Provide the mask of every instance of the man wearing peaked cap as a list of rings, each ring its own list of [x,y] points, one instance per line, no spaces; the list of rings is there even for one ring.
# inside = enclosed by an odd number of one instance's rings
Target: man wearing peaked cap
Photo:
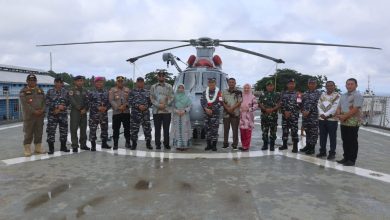
[[[274,91],[274,86],[272,80],[266,81],[266,91],[260,95],[258,104],[261,111],[261,126],[262,132],[263,146],[260,150],[268,150],[268,143],[270,147],[270,151],[274,151],[274,147],[276,138],[277,127],[278,117],[278,110],[280,107],[280,94]],[[268,135],[269,132],[269,137]]]
[[[318,111],[318,101],[321,96],[321,92],[317,90],[317,80],[314,78],[310,78],[307,85],[309,89],[303,94],[302,101],[302,126],[304,127],[306,135],[306,145],[303,149],[299,150],[309,155],[315,153],[315,146],[317,142],[318,137],[319,121],[318,116],[319,118]]]
[[[48,121],[46,128],[47,136],[47,141],[49,149],[48,154],[54,154],[55,132],[56,134],[57,125],[58,123],[60,134],[60,140],[61,146],[60,151],[67,152],[71,151],[67,149],[66,146],[68,131],[68,117],[67,110],[69,106],[69,98],[68,91],[62,86],[64,86],[62,78],[59,76],[57,76],[54,81],[54,88],[48,90],[46,97],[46,104],[48,107],[47,121]]]
[[[72,146],[73,152],[78,152],[79,145],[80,143],[80,149],[85,150],[91,150],[86,146],[87,136],[86,132],[87,128],[87,112],[89,108],[88,105],[88,91],[84,87],[84,77],[79,75],[74,78],[74,85],[69,91],[69,97],[71,105],[70,118],[70,129]],[[80,140],[78,137],[77,131],[80,127]]]
[[[296,154],[298,150],[297,147],[299,141],[298,134],[298,122],[301,105],[301,98],[300,93],[295,91],[295,79],[291,78],[287,84],[287,90],[283,92],[281,99],[282,124],[283,136],[282,134],[283,145],[278,150],[283,150],[287,149],[287,141],[291,129],[291,138],[293,142],[293,148],[292,152]]]
[[[124,76],[116,76],[116,86],[111,88],[109,92],[109,101],[111,105],[113,110],[112,121],[113,139],[114,143],[113,149],[116,150],[118,149],[119,131],[122,123],[124,128],[124,134],[126,141],[125,148],[131,148],[130,139],[131,141],[130,134],[130,113],[129,109],[128,100],[130,89],[124,86]]]
[[[89,116],[89,126],[90,130],[89,135],[89,139],[91,143],[91,151],[96,151],[96,143],[97,137],[96,132],[99,125],[101,130],[100,135],[102,143],[101,147],[105,149],[109,149],[112,147],[107,144],[108,138],[108,115],[107,111],[110,109],[111,105],[109,101],[109,92],[104,88],[104,84],[105,78],[100,76],[96,76],[94,81],[95,83],[95,89],[94,89],[88,93],[88,100],[90,113]]]
[[[42,148],[42,138],[44,121],[45,109],[45,96],[43,90],[37,86],[37,77],[33,74],[29,74],[26,79],[27,85],[20,92],[20,99],[22,107],[23,117],[23,123],[24,139],[23,143],[24,147],[24,155],[28,157],[32,155],[31,148],[31,144],[34,140],[35,149],[35,153],[39,154],[45,152]]]

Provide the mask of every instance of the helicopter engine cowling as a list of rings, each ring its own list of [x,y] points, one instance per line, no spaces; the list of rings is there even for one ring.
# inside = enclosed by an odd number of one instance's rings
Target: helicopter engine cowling
[[[196,59],[196,56],[195,55],[191,55],[188,59],[187,63],[189,67],[192,67]]]
[[[207,59],[200,59],[195,63],[195,67],[214,67],[214,65]]]

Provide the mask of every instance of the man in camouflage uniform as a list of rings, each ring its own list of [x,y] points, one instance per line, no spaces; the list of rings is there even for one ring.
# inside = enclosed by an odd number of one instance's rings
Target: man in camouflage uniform
[[[270,151],[274,151],[274,147],[276,138],[277,127],[278,115],[278,110],[280,106],[280,94],[274,91],[274,86],[271,80],[266,83],[266,91],[260,95],[259,100],[259,106],[261,110],[261,124],[262,134],[263,146],[261,150],[268,150],[268,142],[270,145]],[[269,137],[267,136],[269,131]]]
[[[315,150],[315,146],[317,142],[318,136],[318,123],[319,125],[318,116],[318,101],[321,95],[321,92],[317,90],[317,81],[314,77],[308,80],[308,91],[305,92],[302,98],[302,111],[303,121],[302,123],[305,130],[306,136],[306,146],[299,150],[309,155],[314,154]]]
[[[130,124],[131,135],[132,143],[131,150],[135,150],[137,146],[138,135],[140,126],[142,124],[144,134],[146,142],[146,147],[149,149],[153,149],[151,142],[151,132],[150,113],[149,109],[152,105],[149,92],[144,89],[144,80],[142,77],[138,77],[136,83],[136,88],[131,91],[129,95],[129,105],[131,109]]]
[[[293,143],[293,148],[292,152],[297,154],[298,150],[297,145],[299,141],[298,136],[298,124],[299,114],[301,106],[301,98],[299,93],[295,91],[295,79],[289,79],[287,86],[287,91],[283,92],[281,99],[282,124],[283,136],[282,134],[283,145],[278,150],[283,150],[287,149],[287,142],[290,128],[291,130],[291,136]]]
[[[54,152],[55,132],[56,134],[57,124],[59,125],[60,139],[61,146],[60,151],[67,152],[71,151],[67,149],[66,146],[68,131],[68,118],[67,109],[69,105],[69,100],[68,91],[63,87],[64,85],[63,81],[61,77],[57,77],[54,81],[54,88],[48,90],[46,97],[46,105],[48,108],[48,112],[47,119],[48,121],[46,129],[47,135],[47,141],[49,148],[48,154],[53,154]]]
[[[108,91],[104,88],[104,84],[105,80],[104,77],[95,77],[94,82],[95,86],[95,90],[88,92],[88,100],[90,113],[89,116],[89,129],[90,127],[89,139],[91,143],[91,151],[96,151],[96,142],[97,138],[96,133],[98,125],[100,125],[101,131],[101,135],[100,135],[102,143],[101,147],[105,149],[112,149],[107,143],[108,137],[108,114],[107,112],[111,106],[109,100],[109,96]]]
[[[79,142],[80,144],[80,149],[85,150],[91,150],[86,146],[87,136],[86,132],[87,126],[87,122],[88,100],[88,94],[87,89],[83,88],[84,82],[84,77],[79,75],[74,78],[74,85],[69,91],[69,99],[71,104],[70,121],[70,129],[72,146],[73,152],[78,152]],[[80,127],[80,139],[78,139],[77,131]]]
[[[209,150],[217,151],[217,147],[216,147],[218,139],[219,120],[220,118],[222,103],[222,94],[216,86],[216,79],[211,77],[208,81],[208,85],[207,89],[203,93],[200,101],[203,108],[205,112],[205,123],[204,127],[206,134],[207,145],[205,149],[206,151]]]
[[[20,92],[20,100],[22,107],[23,116],[23,120],[24,142],[23,140],[24,148],[24,155],[27,157],[31,156],[31,144],[34,140],[35,149],[35,153],[40,154],[45,152],[42,148],[42,137],[44,121],[45,109],[45,96],[43,90],[37,86],[37,77],[33,74],[29,74],[26,79],[27,85]]]
[[[128,99],[130,91],[130,89],[124,86],[124,77],[119,75],[116,79],[116,86],[110,89],[109,94],[109,100],[113,110],[112,122],[113,136],[114,144],[113,148],[114,150],[118,149],[118,145],[119,133],[121,125],[123,123],[124,130],[124,134],[126,141],[125,147],[130,149],[130,112],[128,103]]]
[[[242,92],[236,89],[236,80],[233,78],[228,78],[228,85],[230,87],[222,92],[222,96],[223,102],[222,102],[224,109],[223,117],[224,131],[224,139],[223,148],[228,148],[229,146],[228,139],[229,135],[230,125],[232,127],[233,139],[232,148],[237,151],[238,139],[238,131],[240,119],[240,108],[242,100]]]

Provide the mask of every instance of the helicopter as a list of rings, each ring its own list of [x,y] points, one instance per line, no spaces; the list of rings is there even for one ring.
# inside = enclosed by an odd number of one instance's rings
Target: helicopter
[[[216,78],[217,87],[222,91],[228,88],[227,81],[229,75],[222,71],[222,60],[219,55],[214,55],[216,47],[221,46],[227,49],[249,54],[270,60],[276,63],[285,63],[284,60],[275,58],[270,56],[253,51],[225,44],[226,43],[252,43],[275,44],[286,44],[307,45],[320,46],[341,47],[382,50],[381,48],[368,46],[362,46],[338,44],[319,43],[309,42],[285,41],[263,40],[224,40],[214,39],[207,37],[202,37],[197,39],[183,40],[156,39],[142,40],[124,40],[96,41],[65,43],[47,44],[37,45],[38,47],[47,46],[63,46],[74,45],[93,44],[116,43],[147,42],[181,42],[186,44],[155,51],[137,56],[129,58],[126,61],[134,64],[138,59],[166,51],[191,46],[195,47],[196,51],[196,56],[192,55],[188,58],[186,69],[182,70],[176,61],[182,61],[170,53],[163,53],[163,61],[176,67],[178,74],[173,86],[174,92],[179,84],[184,84],[186,93],[190,98],[192,102],[192,107],[190,113],[190,118],[193,131],[193,138],[199,138],[204,139],[205,135],[204,126],[204,111],[200,103],[200,99],[208,84],[208,78]]]

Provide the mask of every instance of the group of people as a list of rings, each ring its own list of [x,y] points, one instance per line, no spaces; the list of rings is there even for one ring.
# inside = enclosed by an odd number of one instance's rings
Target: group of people
[[[84,76],[74,76],[74,84],[69,90],[65,90],[63,80],[58,76],[54,81],[54,87],[45,94],[43,90],[37,86],[37,78],[34,74],[27,75],[27,86],[19,92],[23,111],[24,151],[25,156],[32,156],[31,143],[35,145],[35,153],[45,153],[42,144],[44,117],[47,111],[47,131],[48,154],[53,154],[56,129],[58,124],[60,133],[61,152],[69,152],[66,146],[68,131],[68,110],[70,110],[70,123],[71,145],[73,152],[78,152],[78,149],[96,151],[97,129],[100,125],[101,148],[112,149],[108,142],[108,110],[112,108],[113,150],[117,149],[122,124],[124,129],[125,147],[133,150],[137,149],[138,132],[142,124],[147,149],[153,149],[152,145],[150,107],[152,110],[155,133],[155,141],[156,149],[171,149],[171,144],[178,150],[185,150],[192,146],[192,132],[190,116],[192,101],[186,94],[184,84],[178,85],[176,91],[166,81],[166,71],[157,71],[158,82],[151,87],[149,91],[145,89],[144,79],[140,76],[136,81],[136,87],[131,90],[124,85],[124,76],[117,76],[115,86],[109,90],[104,89],[105,77],[94,77],[94,90],[88,91],[84,88]],[[327,156],[326,147],[328,135],[330,139],[330,150],[327,159],[335,159],[337,126],[340,120],[344,154],[344,158],[338,162],[348,166],[354,166],[358,149],[357,135],[360,123],[360,111],[363,101],[362,95],[356,91],[357,81],[352,78],[346,81],[347,92],[341,96],[335,90],[335,83],[331,81],[326,82],[326,92],[321,94],[317,89],[317,82],[315,78],[308,80],[308,91],[302,95],[295,90],[295,79],[290,79],[287,84],[287,90],[280,94],[274,91],[273,81],[266,82],[266,89],[258,99],[253,95],[250,84],[245,84],[242,91],[236,88],[236,79],[228,78],[228,89],[220,91],[216,84],[216,78],[210,78],[206,89],[203,93],[200,101],[204,112],[204,126],[207,144],[205,150],[217,151],[217,146],[220,114],[223,113],[223,125],[224,135],[223,148],[231,147],[243,151],[248,151],[251,145],[251,138],[254,127],[254,111],[261,109],[261,126],[263,143],[262,150],[274,151],[279,111],[282,115],[283,144],[278,150],[284,150],[288,148],[287,142],[290,132],[293,145],[292,152],[298,153],[298,116],[302,114],[302,124],[307,135],[305,147],[299,150],[308,154],[313,154],[318,137],[320,135],[320,151],[317,157]],[[230,147],[228,140],[230,128],[232,128],[233,141]],[[87,121],[89,125],[89,140],[92,148],[87,147]],[[238,148],[239,142],[238,131],[241,135],[241,147]],[[161,143],[161,128],[163,128],[163,143]]]

